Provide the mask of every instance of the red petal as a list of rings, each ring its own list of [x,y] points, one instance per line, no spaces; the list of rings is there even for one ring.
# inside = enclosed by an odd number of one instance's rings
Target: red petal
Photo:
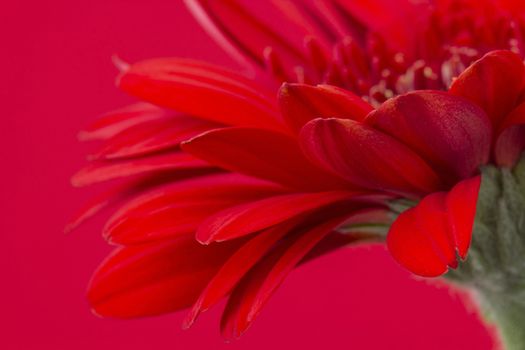
[[[106,259],[95,273],[90,284],[88,295],[88,299],[94,311],[99,315],[120,318],[129,318],[154,315],[170,312],[191,306],[207,283],[214,275],[227,258],[237,249],[241,242],[235,242],[205,247],[197,243],[191,235],[170,241],[164,241],[159,243],[118,248]]]
[[[111,139],[95,157],[99,158],[114,159],[119,158],[134,157],[178,147],[180,143],[206,131],[220,127],[220,125],[199,119],[184,115],[179,115],[171,117],[145,122],[127,129]]]
[[[184,234],[194,233],[198,226],[209,216],[227,208],[248,201],[283,193],[283,189],[269,183],[235,174],[221,174],[201,177],[172,184],[146,193],[130,202],[118,211],[107,223],[104,232],[105,237],[116,244],[134,244]]]
[[[522,103],[506,117],[500,128],[500,132],[496,140],[495,149],[494,151],[496,163],[500,166],[513,167],[518,160],[525,149],[525,103]]]
[[[83,141],[98,139],[108,139],[129,128],[143,123],[148,121],[162,119],[168,116],[167,111],[151,104],[143,102],[140,102],[135,104],[107,113],[95,121],[87,128],[79,134],[79,138]]]
[[[418,275],[428,277],[434,277],[439,276],[447,271],[447,264],[442,255],[438,252],[434,243],[426,232],[422,232],[418,226],[419,220],[416,208],[411,208],[402,213],[391,226],[387,238],[387,245],[390,252],[395,259],[403,266],[412,272]]]
[[[446,272],[449,267],[456,268],[457,262],[455,254],[456,250],[461,257],[465,258],[470,244],[480,181],[480,176],[459,182],[449,193],[440,192],[428,195],[415,207],[407,210],[401,214],[392,225],[387,237],[387,245],[393,257],[402,265],[414,273],[426,277],[436,277]]]
[[[525,68],[521,57],[513,52],[504,50],[490,52],[482,58],[474,63],[468,68],[455,80],[450,89],[451,93],[468,99],[484,109],[491,120],[494,126],[498,126],[506,115],[514,108],[523,89],[525,80]]]
[[[447,195],[446,203],[450,227],[455,239],[455,244],[462,259],[465,259],[469,248],[472,236],[472,231],[475,218],[477,203],[481,180],[481,176],[478,176],[458,183]]]
[[[294,188],[303,188],[309,190],[343,188],[348,186],[345,182],[331,175],[316,167],[305,158],[296,140],[283,134],[254,128],[242,128],[238,127],[211,131],[198,136],[191,140],[182,144],[184,150],[215,165],[231,171],[269,180]]]
[[[163,58],[144,61],[134,64],[119,77],[118,84],[121,89],[137,97],[161,106],[201,118],[230,125],[251,126],[274,129],[283,129],[277,119],[277,111],[273,94],[245,77],[222,68],[199,62],[173,58]]]
[[[499,0],[496,4],[511,12],[512,14],[517,15],[524,14],[525,12],[525,3],[521,0]]]
[[[207,220],[199,226],[196,235],[197,239],[204,244],[208,244],[213,241],[222,241],[231,239],[246,235],[285,221],[299,215],[304,214],[336,202],[344,201],[356,196],[355,193],[343,191],[333,191],[335,192],[305,193],[291,194],[272,197],[230,208],[218,213]]]
[[[189,328],[201,312],[205,311],[229,293],[246,273],[263,257],[264,257],[271,248],[299,222],[298,218],[285,223],[281,224],[268,229],[260,233],[244,245],[234,254],[230,257],[206,287],[188,315],[184,322],[184,327]]]
[[[65,232],[68,233],[75,229],[84,222],[100,212],[104,209],[124,201],[140,193],[159,186],[165,183],[172,183],[176,181],[180,181],[185,176],[193,176],[197,175],[190,172],[186,173],[172,174],[168,173],[160,175],[154,173],[149,176],[145,176],[138,179],[137,181],[127,182],[123,185],[111,189],[98,195],[91,200],[79,210],[70,222],[65,228]]]
[[[406,54],[412,54],[413,48],[417,45],[414,41],[416,33],[426,22],[430,7],[423,2],[418,6],[417,2],[406,0],[399,0],[395,1],[387,0],[336,0],[341,6],[339,11],[342,12],[346,9],[347,13],[356,20],[361,23],[372,32],[378,33],[387,40],[389,44],[393,49],[398,50]]]
[[[441,181],[433,170],[416,154],[406,146],[391,137],[364,124],[352,120],[334,119],[316,119],[305,126],[301,133],[301,140],[303,148],[307,154],[317,163],[347,179],[357,185],[386,191],[417,194],[432,192],[441,187]]]
[[[288,62],[295,64],[305,61],[303,52],[286,40],[282,33],[276,32],[274,29],[251,13],[245,7],[235,0],[212,1],[208,0],[186,0],[186,4],[200,22],[204,29],[229,53],[241,63],[246,63],[246,57],[263,66],[262,54],[264,49],[268,46],[270,46],[277,50]]]
[[[394,137],[415,151],[441,174],[445,175],[450,174],[450,180],[455,181],[471,176],[478,171],[479,166],[488,162],[490,154],[491,138],[491,124],[485,113],[478,107],[462,99],[446,93],[434,91],[416,91],[389,100],[368,116],[365,123]]]
[[[124,161],[106,162],[94,162],[81,170],[71,178],[74,186],[84,186],[115,179],[158,172],[180,170],[201,169],[210,167],[208,164],[185,153],[180,152],[164,154],[149,157]]]
[[[221,329],[224,336],[229,339],[239,337],[250,325],[260,312],[262,308],[269,298],[295,266],[328,234],[345,218],[332,218],[320,224],[311,225],[277,248],[254,268],[238,285],[230,297],[221,322]]]
[[[359,97],[348,91],[337,87],[326,85],[322,85],[314,86],[302,84],[284,84],[279,91],[279,101],[282,114],[285,121],[293,130],[297,132],[308,122],[317,118],[322,118],[335,117],[362,121],[368,113],[373,110],[372,106]]]

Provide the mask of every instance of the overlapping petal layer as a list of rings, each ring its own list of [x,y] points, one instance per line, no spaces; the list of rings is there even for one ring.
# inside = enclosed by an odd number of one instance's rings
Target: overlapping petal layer
[[[467,178],[476,173],[480,165],[487,163],[489,159],[492,136],[492,127],[485,113],[477,106],[467,101],[447,93],[435,91],[418,91],[396,97],[389,100],[367,117],[366,124],[391,136],[408,146],[431,164],[437,172],[447,176],[452,184],[459,179]]]
[[[418,194],[432,192],[441,189],[443,184],[436,172],[420,157],[412,150],[392,137],[364,124],[352,120],[336,119],[316,119],[305,126],[301,133],[301,141],[303,149],[309,157],[321,166],[330,170],[354,184],[368,188],[406,194]]]
[[[425,276],[437,276],[458,265],[457,257],[467,259],[480,184],[479,167],[490,162],[511,168],[525,148],[525,70],[521,55],[525,50],[525,20],[519,16],[524,7],[515,1],[487,2],[444,0],[429,6],[425,2],[374,0],[269,1],[273,13],[287,21],[285,35],[240,0],[185,0],[206,30],[243,65],[253,69],[251,76],[201,62],[172,58],[148,60],[129,65],[120,63],[119,88],[144,101],[103,116],[79,135],[82,140],[104,140],[102,148],[91,157],[91,164],[74,176],[73,183],[80,186],[121,179],[134,180],[95,199],[74,221],[75,225],[112,203],[128,200],[105,226],[105,238],[119,246],[94,275],[88,297],[95,311],[102,315],[125,318],[159,314],[193,306],[184,324],[189,327],[199,314],[230,295],[223,317],[221,329],[227,338],[236,338],[248,328],[277,287],[296,264],[348,243],[385,236],[371,231],[364,235],[356,234],[360,224],[390,225],[396,201],[415,204],[399,215],[388,232],[387,245],[395,259],[414,273]],[[452,82],[450,92],[410,90],[447,89]]]

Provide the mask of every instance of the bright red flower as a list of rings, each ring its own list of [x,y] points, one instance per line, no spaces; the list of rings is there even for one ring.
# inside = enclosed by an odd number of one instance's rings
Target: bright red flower
[[[120,62],[119,88],[144,101],[102,117],[80,136],[106,141],[90,164],[72,179],[80,186],[126,177],[129,183],[98,198],[81,213],[72,228],[110,203],[127,201],[108,221],[103,235],[118,247],[94,274],[87,297],[99,315],[125,318],[158,314],[192,307],[184,326],[190,326],[198,315],[229,295],[221,326],[224,336],[236,338],[250,325],[272,293],[295,266],[327,251],[356,242],[385,239],[383,231],[364,231],[362,224],[391,226],[386,241],[393,256],[412,272],[425,276],[439,276],[467,257],[480,187],[479,167],[488,163],[512,168],[525,148],[525,69],[521,56],[525,51],[525,9],[521,2],[507,2],[446,0],[414,5],[411,1],[273,1],[275,14],[287,19],[291,34],[281,34],[235,0],[187,0],[188,7],[223,47],[248,69],[246,75],[201,62],[175,58],[155,59],[128,65]],[[399,214],[394,207],[404,201],[410,208]]]

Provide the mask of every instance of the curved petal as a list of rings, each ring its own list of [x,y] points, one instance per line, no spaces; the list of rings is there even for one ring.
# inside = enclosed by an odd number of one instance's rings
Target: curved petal
[[[212,121],[230,125],[251,126],[274,129],[283,129],[278,120],[278,114],[273,93],[261,86],[241,75],[219,67],[200,62],[174,58],[161,58],[142,61],[132,65],[119,76],[117,84],[120,88],[132,95],[160,106]]]
[[[436,248],[434,243],[426,232],[422,231],[418,226],[419,220],[416,208],[411,208],[402,213],[391,226],[387,239],[387,245],[391,254],[397,262],[415,274],[426,277],[433,277],[440,276],[448,270],[447,261],[443,259],[443,254]]]
[[[225,50],[241,63],[246,63],[245,57],[249,57],[254,62],[262,66],[263,65],[262,54],[264,49],[268,46],[272,47],[278,51],[288,62],[295,63],[305,61],[304,53],[297,47],[293,45],[283,37],[282,33],[277,32],[271,27],[259,19],[237,0],[223,0],[219,1],[209,0],[186,0],[185,3],[204,28]]]
[[[300,136],[302,145],[305,152],[312,160],[345,178],[357,185],[391,192],[417,194],[432,192],[442,187],[441,181],[435,172],[413,151],[393,138],[364,124],[352,120],[334,119],[317,119],[305,125]]]
[[[416,91],[390,99],[367,117],[365,123],[394,137],[415,151],[441,174],[445,176],[450,174],[450,180],[454,182],[471,176],[478,171],[480,165],[487,163],[489,159],[492,136],[492,129],[490,121],[484,112],[477,106],[463,99],[444,92],[432,91]]]
[[[513,167],[519,159],[525,148],[525,102],[522,103],[507,116],[500,128],[500,132],[497,137],[494,152],[495,160],[498,166]]]
[[[457,268],[456,250],[461,257],[465,259],[471,239],[480,182],[480,176],[477,177],[459,182],[449,193],[439,192],[426,196],[417,206],[407,210],[401,214],[392,225],[387,236],[387,245],[393,257],[402,265],[413,273],[427,277],[433,277],[440,276],[450,268]]]
[[[84,130],[79,133],[79,139],[82,141],[96,140],[101,139],[101,140],[108,139],[131,127],[142,124],[149,121],[162,119],[166,118],[169,114],[166,110],[151,104],[143,102],[139,102],[105,114],[96,120]]]
[[[119,318],[129,318],[162,314],[192,306],[201,291],[228,257],[240,246],[241,242],[234,242],[205,247],[196,242],[191,234],[174,240],[157,243],[118,248],[105,260],[95,273],[91,281],[88,292],[88,299],[95,313],[103,316]]]
[[[346,90],[334,86],[324,85],[313,86],[304,84],[290,84],[284,83],[279,92],[279,102],[283,119],[294,131],[299,132],[302,127],[308,122],[317,118],[322,118],[335,117],[363,121],[367,114],[374,108],[358,96]]]
[[[333,216],[325,218],[321,223],[304,227],[295,235],[275,249],[249,272],[235,289],[230,297],[221,321],[221,333],[228,339],[238,338],[251,324],[260,312],[262,308],[271,296],[297,264],[325,237],[345,218],[341,216],[334,218]]]
[[[195,158],[188,154],[181,152],[173,152],[175,153],[162,154],[145,158],[141,158],[129,160],[108,162],[104,161],[98,162],[93,162],[81,170],[72,177],[71,181],[74,186],[80,187],[102,182],[126,177],[149,174],[156,172],[162,172],[180,170],[192,170],[210,168],[211,166],[205,162]]]
[[[472,233],[481,181],[481,176],[477,176],[470,179],[462,181],[452,188],[447,194],[446,203],[450,226],[453,233],[456,247],[459,255],[462,259],[466,258],[472,237]]]
[[[198,136],[182,144],[183,150],[224,169],[276,182],[289,187],[306,189],[310,191],[321,189],[348,188],[348,184],[342,180],[318,168],[306,159],[300,149],[296,140],[283,134],[261,129],[236,127],[211,131]]]
[[[301,220],[296,218],[287,222],[280,224],[265,230],[257,235],[245,244],[229,258],[207,286],[185,319],[183,327],[189,328],[201,312],[205,311],[228,294],[248,271],[261,259],[265,256],[272,247],[297,224]]]
[[[341,191],[332,191],[334,192],[304,193],[288,194],[266,198],[261,200],[244,204],[227,209],[211,217],[200,225],[196,234],[197,239],[204,244],[208,244],[213,241],[221,241],[228,240],[249,234],[283,222],[299,215],[305,214],[328,205],[350,199],[357,196],[356,193]]]
[[[176,149],[180,143],[206,131],[221,127],[221,125],[192,117],[184,115],[176,115],[157,120],[147,121],[128,128],[117,135],[109,139],[101,150],[94,156],[95,158],[114,159],[128,158],[141,156],[171,149]]]
[[[423,2],[418,2],[407,0],[400,0],[396,1],[386,0],[336,0],[335,2],[340,4],[340,11],[346,10],[347,13],[361,23],[372,32],[378,33],[389,42],[389,45],[398,51],[408,55],[413,54],[416,48],[415,35],[418,31],[418,27],[421,27],[427,20],[431,7]]]
[[[208,217],[227,208],[246,202],[284,193],[284,189],[270,183],[236,174],[217,174],[179,182],[150,191],[136,198],[128,203],[113,215],[108,221],[104,229],[104,236],[112,242],[120,244],[135,244],[180,235],[194,233],[199,225]]]
[[[514,108],[523,89],[525,81],[525,68],[522,58],[518,55],[510,51],[500,50],[490,52],[467,68],[453,83],[450,89],[450,93],[463,97],[473,102],[485,110],[487,114],[496,128],[500,125],[506,115]]]

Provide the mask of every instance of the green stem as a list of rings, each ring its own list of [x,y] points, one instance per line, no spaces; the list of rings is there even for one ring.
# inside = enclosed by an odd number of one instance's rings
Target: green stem
[[[445,278],[478,293],[481,307],[489,320],[497,326],[505,350],[525,350],[525,156],[514,169],[498,168],[487,166],[482,169],[482,180],[479,192],[471,244],[466,261],[462,261],[457,270],[449,271]]]
[[[489,322],[493,322],[497,326],[501,340],[505,350],[525,350],[525,306],[522,300],[517,300],[509,296],[499,295],[493,295],[488,298],[484,296],[482,303],[488,318]]]

